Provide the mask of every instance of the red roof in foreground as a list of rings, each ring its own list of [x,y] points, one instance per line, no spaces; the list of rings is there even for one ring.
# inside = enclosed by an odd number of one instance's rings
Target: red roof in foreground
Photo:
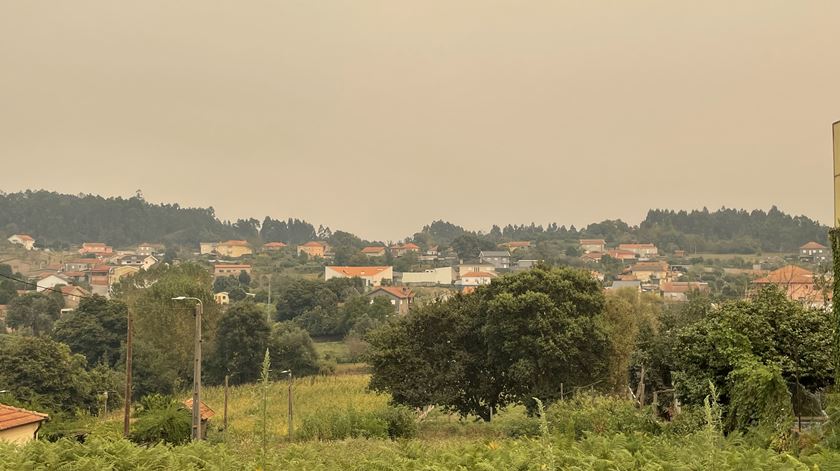
[[[214,416],[215,412],[203,401],[200,401],[199,407],[201,419],[203,420],[207,420]],[[185,400],[184,399],[183,404],[190,410],[192,410],[193,402],[193,398],[189,398]]]
[[[402,299],[413,298],[414,294],[412,290],[408,288],[402,287],[380,287],[375,290],[371,293],[378,291],[384,291],[398,298]]]
[[[48,419],[50,417],[46,414],[40,413],[0,404],[0,430],[6,430],[25,425],[40,422]]]

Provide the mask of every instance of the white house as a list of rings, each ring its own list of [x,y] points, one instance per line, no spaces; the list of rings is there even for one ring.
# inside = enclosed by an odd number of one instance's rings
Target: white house
[[[56,274],[48,274],[39,279],[36,284],[36,292],[41,292],[48,289],[52,289],[59,285],[71,285],[70,280],[60,275]]]
[[[428,269],[421,272],[402,272],[402,284],[418,284],[441,285],[451,285],[453,280],[453,269],[450,267],[444,267],[442,268]]]
[[[357,277],[364,280],[366,286],[380,286],[383,281],[393,282],[393,267],[389,266],[373,266],[361,267],[339,266],[325,266],[325,280],[336,278],[352,278]]]
[[[10,243],[14,244],[21,245],[27,250],[33,250],[35,241],[31,236],[24,234],[15,234],[7,239]]]
[[[456,284],[463,286],[477,286],[486,285],[491,283],[492,279],[496,277],[496,274],[491,272],[469,272],[461,275],[459,280]]]

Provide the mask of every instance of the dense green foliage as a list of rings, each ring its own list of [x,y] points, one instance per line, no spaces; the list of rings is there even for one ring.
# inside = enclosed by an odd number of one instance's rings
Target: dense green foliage
[[[54,296],[40,293],[28,293],[22,296],[18,296],[11,299],[6,317],[6,322],[9,327],[37,336],[49,334],[55,321],[59,317],[61,306]]]
[[[191,413],[183,404],[168,396],[156,395],[145,396],[141,401],[136,415],[137,419],[133,425],[130,437],[133,442],[149,445],[164,443],[174,445],[184,444],[190,439],[192,427]]]
[[[373,370],[371,388],[391,393],[396,402],[414,407],[437,403],[463,414],[474,414],[488,419],[490,412],[508,404],[523,403],[533,410],[535,397],[547,402],[559,399],[562,383],[568,388],[599,384],[608,368],[607,359],[608,336],[600,320],[606,301],[596,281],[582,270],[541,268],[504,276],[471,294],[419,308],[411,315],[397,320],[372,334],[369,361]]]
[[[65,315],[55,323],[52,338],[69,346],[72,352],[84,355],[88,364],[92,366],[101,362],[111,367],[116,365],[120,356],[120,349],[127,333],[127,306],[122,302],[115,300],[108,300],[100,296],[81,299],[77,309]]]
[[[231,384],[253,382],[260,376],[259,366],[262,356],[269,344],[271,333],[271,327],[266,318],[266,313],[252,302],[245,301],[231,305],[221,317],[218,328],[214,351],[208,362],[208,376],[212,377],[217,382],[221,382],[225,375],[229,375]]]

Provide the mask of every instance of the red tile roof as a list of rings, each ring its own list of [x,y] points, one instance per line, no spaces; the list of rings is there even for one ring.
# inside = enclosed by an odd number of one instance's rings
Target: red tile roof
[[[413,298],[414,294],[412,290],[408,288],[402,287],[380,287],[370,293],[378,291],[384,291],[398,298],[402,299],[406,299]]]
[[[633,265],[630,269],[632,272],[643,271],[668,271],[668,264],[664,262],[640,262]]]
[[[282,242],[270,242],[265,244],[264,245],[265,248],[282,248],[287,246],[288,245]]]
[[[754,280],[753,283],[760,284],[814,284],[814,276],[813,272],[797,266],[792,265],[788,265],[777,270],[770,272],[767,276]]]
[[[213,417],[215,413],[204,401],[200,401],[199,408],[201,420],[207,420]],[[189,398],[181,402],[190,410],[192,410],[193,402],[193,398]]]
[[[86,242],[81,246],[86,247],[105,247],[106,245],[105,243],[99,242]]]
[[[809,242],[804,245],[799,248],[801,249],[827,249],[827,247],[821,244],[811,241],[813,242]]]
[[[419,250],[420,248],[419,246],[413,243],[409,242],[401,246],[402,249],[413,250]]]
[[[347,277],[357,277],[374,276],[392,267],[386,266],[364,266],[360,267],[340,266],[328,266],[326,268],[342,274]]]
[[[36,412],[0,404],[0,431],[10,429],[29,424],[40,422],[48,419],[50,417],[46,414]]]
[[[708,283],[702,282],[672,282],[668,283],[661,283],[660,286],[661,291],[665,293],[683,293],[697,290],[702,292],[709,291],[709,287]]]
[[[369,246],[362,249],[362,253],[377,253],[384,252],[386,248],[387,247],[381,246]]]
[[[461,274],[461,278],[470,277],[488,277],[490,278],[495,277],[495,274],[488,272],[469,272],[462,275]]]
[[[15,237],[16,235],[16,237],[22,240],[31,241],[35,240],[30,236],[26,234],[16,234],[12,236]]]

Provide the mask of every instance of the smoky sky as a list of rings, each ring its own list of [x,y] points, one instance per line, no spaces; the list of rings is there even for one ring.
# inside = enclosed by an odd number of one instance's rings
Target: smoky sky
[[[149,201],[214,207],[219,217],[298,217],[373,239],[401,239],[435,219],[446,219],[472,229],[488,229],[491,224],[554,222],[579,225],[613,217],[637,224],[649,208],[771,207],[829,222],[832,213],[831,122],[840,119],[840,1],[493,1],[489,0],[353,1],[40,1],[1,0],[0,9],[0,190],[38,189],[128,197],[140,188]]]

